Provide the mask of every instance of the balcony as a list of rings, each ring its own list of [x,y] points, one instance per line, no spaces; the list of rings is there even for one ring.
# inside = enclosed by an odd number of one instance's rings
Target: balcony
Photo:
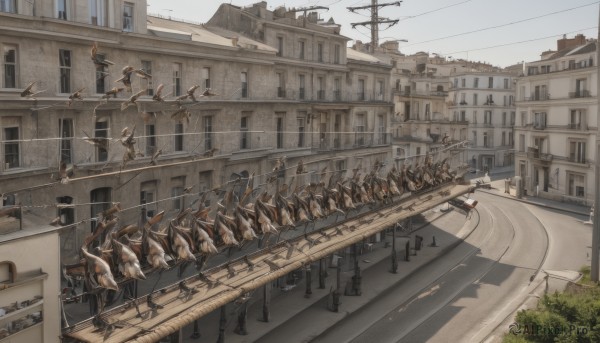
[[[586,98],[591,96],[589,90],[579,90],[581,91],[569,92],[569,98]]]
[[[299,88],[299,98],[300,100],[304,100],[305,98],[305,89],[306,88],[303,87]]]
[[[465,101],[462,101],[458,104],[465,106],[463,105],[467,105],[469,104]]]
[[[552,154],[545,153],[541,153],[537,147],[528,147],[527,150],[527,158],[532,159],[543,164],[548,164],[548,165],[552,162],[553,158]]]
[[[365,93],[363,92],[358,92],[356,97],[357,101],[364,101],[366,100]]]
[[[384,132],[380,133],[376,132],[370,132],[358,131],[360,132],[348,133],[331,132],[321,133],[314,137],[318,141],[313,141],[312,147],[317,149],[318,151],[341,150],[346,150],[362,148],[366,148],[389,145],[391,141],[391,134]]]
[[[539,130],[543,130],[547,128],[546,124],[540,123],[534,123],[533,125],[533,129]]]
[[[534,93],[536,92],[530,94],[532,95],[530,97],[526,97],[525,96],[524,101],[543,101],[550,100],[550,94],[548,93]]]

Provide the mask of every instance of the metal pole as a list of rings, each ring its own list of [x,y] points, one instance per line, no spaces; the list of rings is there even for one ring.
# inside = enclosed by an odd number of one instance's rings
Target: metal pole
[[[217,341],[217,343],[224,343],[225,337],[225,329],[227,320],[226,319],[226,305],[222,305],[220,309],[219,331],[219,335]]]
[[[271,289],[271,283],[269,282],[263,286],[263,316],[262,321],[265,322],[269,322],[270,320],[270,311]]]
[[[592,238],[591,272],[591,281],[595,282],[599,282],[599,268],[600,256],[599,252],[600,230],[600,151],[600,70],[600,24],[598,28],[598,35],[596,43],[596,67],[597,71],[596,75],[597,81],[596,85],[597,111],[597,116],[596,149],[595,172],[595,191],[594,216]],[[600,5],[598,14],[599,12],[598,22],[600,23]]]
[[[324,267],[325,262],[324,258],[323,258],[319,260],[319,288],[321,289],[325,289],[325,280],[326,276],[325,265]]]
[[[312,273],[310,264],[308,264],[305,269],[306,281],[305,298],[310,298],[312,294],[312,290],[311,286],[312,282]]]
[[[395,274],[396,272],[397,274],[398,264],[397,260],[396,243],[396,234],[395,236],[397,225],[395,225],[392,229],[392,250],[391,254],[392,264],[391,272]]]

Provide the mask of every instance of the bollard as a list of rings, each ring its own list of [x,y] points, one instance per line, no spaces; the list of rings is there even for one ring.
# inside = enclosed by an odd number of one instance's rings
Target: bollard
[[[436,247],[438,246],[436,242],[435,236],[432,236],[432,242],[430,246],[432,247]]]

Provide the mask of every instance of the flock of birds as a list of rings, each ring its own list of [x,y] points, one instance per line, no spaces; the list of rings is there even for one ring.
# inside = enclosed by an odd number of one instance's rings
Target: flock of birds
[[[121,69],[121,77],[113,82],[123,85],[111,88],[102,95],[98,104],[94,107],[93,112],[94,118],[99,107],[108,104],[110,98],[115,99],[124,91],[132,95],[124,99],[119,108],[124,111],[131,106],[135,106],[145,123],[156,117],[156,113],[143,111],[139,103],[140,97],[148,93],[148,89],[141,89],[133,94],[132,75],[145,80],[152,79],[152,76],[142,69],[126,66]],[[191,115],[188,106],[198,102],[198,98],[217,96],[209,87],[200,94],[195,94],[200,85],[191,86],[187,91],[173,99],[168,99],[171,93],[163,94],[165,85],[161,83],[155,89],[152,96],[152,101],[173,106],[174,108],[169,115],[171,119],[180,122],[186,121],[189,125]],[[135,149],[136,140],[134,139],[135,125],[132,130],[127,127],[122,130],[122,135],[118,140],[125,148],[121,167],[124,168],[128,162],[138,157],[144,157],[143,153]],[[69,108],[77,101],[82,101],[86,87],[77,90],[69,95],[66,101],[47,106],[33,109],[43,110],[58,106],[65,106]],[[98,47],[95,42],[91,49],[90,56],[95,67],[100,67],[105,70],[116,64],[106,59],[98,53]],[[19,94],[23,98],[37,100],[36,96],[47,90],[34,90],[39,81],[33,81]],[[85,136],[83,140],[99,148],[108,150],[109,138],[97,137],[90,136],[84,131]],[[58,178],[63,183],[67,183],[74,168],[60,160]],[[109,71],[101,71],[98,79],[103,79],[110,75]],[[152,157],[153,163],[162,151],[157,151],[158,155]]]
[[[88,237],[81,248],[81,260],[78,268],[69,269],[84,275],[73,274],[69,277],[83,277],[87,289],[92,291],[119,290],[119,285],[131,279],[146,280],[146,273],[156,271],[161,272],[176,265],[184,268],[191,263],[196,263],[197,270],[202,270],[208,257],[233,248],[241,248],[260,237],[268,245],[270,238],[278,237],[282,231],[304,226],[305,233],[309,224],[332,215],[347,215],[363,206],[390,203],[404,194],[430,188],[454,180],[455,172],[450,171],[446,160],[434,164],[428,155],[424,163],[413,168],[406,166],[399,170],[394,167],[383,177],[379,175],[383,166],[377,162],[372,171],[362,177],[359,165],[350,177],[342,178],[341,174],[328,172],[326,167],[320,173],[320,181],[316,183],[300,184],[301,175],[309,174],[301,160],[297,165],[296,174],[290,183],[278,187],[268,183],[254,188],[254,172],[246,179],[239,178],[225,186],[200,194],[192,206],[198,203],[198,207],[181,210],[174,218],[162,223],[165,216],[164,210],[148,219],[142,227],[135,225],[119,225],[118,213],[121,209],[118,203],[101,214],[93,234]],[[285,166],[285,157],[277,160],[275,166],[267,179],[276,179],[278,174]],[[191,186],[184,193],[191,195]],[[244,186],[243,192],[237,190]]]
[[[435,164],[429,154],[422,165],[405,166],[399,170],[393,167],[384,177],[380,176],[383,165],[377,162],[371,172],[363,176],[359,165],[350,177],[342,178],[341,174],[321,170],[319,183],[300,184],[300,176],[308,174],[302,160],[298,163],[295,186],[285,184],[271,192],[258,192],[261,187],[254,187],[254,172],[246,179],[240,178],[223,189],[219,188],[199,195],[196,209],[188,208],[180,211],[174,218],[162,223],[165,216],[164,210],[151,218],[141,227],[134,225],[120,225],[118,215],[122,207],[117,203],[102,213],[93,234],[86,238],[81,250],[81,261],[67,270],[66,277],[83,278],[87,291],[94,292],[117,291],[123,283],[133,279],[144,280],[148,272],[165,270],[177,265],[183,266],[195,262],[200,271],[209,257],[232,247],[240,248],[260,237],[268,243],[270,237],[277,237],[282,231],[309,224],[331,215],[344,215],[365,205],[390,202],[408,192],[414,192],[453,180],[455,176],[445,159]],[[122,76],[114,82],[123,84],[106,92],[94,108],[94,116],[98,108],[125,91],[132,94],[120,104],[121,112],[135,105],[145,122],[150,120],[155,114],[142,111],[139,101],[141,96],[147,94],[147,88],[133,93],[132,79],[134,75],[142,79],[151,79],[152,75],[131,66],[122,68]],[[170,115],[173,120],[189,122],[191,114],[183,101],[198,102],[198,97],[217,96],[207,88],[201,95],[195,95],[199,86],[195,85],[172,100],[165,99],[171,94],[163,94],[165,84],[159,84],[153,93],[152,102],[169,103],[177,107]],[[135,127],[122,129],[119,141],[125,149],[122,167],[142,154],[136,150]],[[94,44],[91,50],[91,59],[95,66],[106,70],[115,64],[98,54],[98,46]],[[268,175],[266,185],[272,185],[287,162],[284,157],[277,160],[273,169]],[[97,147],[108,149],[109,138],[89,136],[86,132],[83,140]],[[34,91],[37,81],[33,81],[21,92],[21,97],[33,99],[43,91]],[[57,178],[63,183],[68,182],[70,174],[69,166],[61,160]],[[75,101],[83,101],[84,87],[70,94],[64,105],[71,107]],[[244,193],[238,196],[234,190],[243,186],[244,182]],[[209,196],[214,192],[219,199],[210,203]],[[153,165],[161,152],[159,149],[152,158]],[[110,73],[102,72],[100,77],[105,78]],[[62,105],[62,102],[45,108]]]

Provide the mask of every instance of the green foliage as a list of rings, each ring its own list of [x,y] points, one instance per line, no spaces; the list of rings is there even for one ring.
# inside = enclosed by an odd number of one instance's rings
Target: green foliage
[[[519,329],[519,334],[508,333],[503,339],[503,343],[519,343],[528,342],[551,343],[595,343],[600,342],[600,286],[589,287],[592,283],[585,280],[586,274],[589,281],[589,267],[584,267],[581,271],[584,276],[581,283],[584,286],[574,286],[567,292],[546,295],[540,299],[537,309],[519,311],[515,319]]]

